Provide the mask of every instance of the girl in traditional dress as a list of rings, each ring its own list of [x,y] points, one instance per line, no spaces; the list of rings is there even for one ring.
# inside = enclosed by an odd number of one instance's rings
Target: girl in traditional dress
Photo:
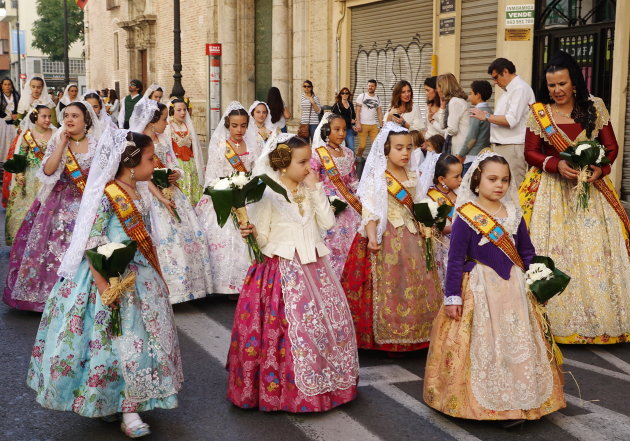
[[[16,120],[18,118],[17,111],[20,95],[15,89],[13,82],[9,77],[4,77],[1,83],[0,104],[0,162],[4,162],[11,147],[12,143],[17,135]]]
[[[261,150],[268,138],[275,129],[274,125],[271,121],[271,116],[269,108],[266,103],[259,101],[254,101],[248,111],[253,120],[254,124],[256,125],[257,135],[257,140],[261,147]]]
[[[315,134],[312,146],[313,152],[311,162],[311,167],[322,183],[326,194],[329,198],[336,197],[343,201],[348,203],[348,207],[336,216],[336,221],[333,227],[327,231],[325,241],[327,246],[331,251],[330,262],[336,276],[340,278],[351,246],[361,221],[361,205],[355,194],[359,182],[355,170],[355,157],[353,151],[343,145],[346,134],[346,123],[344,118],[340,115],[328,112],[322,119]]]
[[[178,182],[178,186],[187,198],[192,206],[196,206],[203,194],[203,184],[204,174],[203,155],[199,141],[186,104],[181,98],[174,98],[169,105],[169,115],[168,124],[165,131],[166,138],[171,140],[172,148],[177,159],[178,167],[183,170],[183,175]]]
[[[365,171],[357,192],[363,207],[361,225],[350,250],[341,281],[347,296],[353,316],[359,348],[403,352],[417,350],[428,346],[432,322],[441,304],[442,294],[439,277],[435,269],[427,270],[424,241],[420,228],[412,213],[417,177],[409,168],[412,146],[409,132],[396,123],[387,122],[378,135],[367,159]]]
[[[228,399],[237,406],[244,408],[258,407],[261,411],[322,412],[350,401],[356,397],[359,369],[358,356],[351,315],[342,289],[328,261],[329,252],[321,238],[320,231],[330,229],[335,221],[334,214],[321,185],[310,168],[311,149],[306,141],[293,135],[272,135],[254,169],[255,175],[265,173],[285,188],[291,202],[267,188],[261,201],[251,206],[253,224],[241,227],[242,235],[254,234],[266,258],[264,263],[255,263],[250,267],[237,304],[228,359]]]
[[[9,265],[3,299],[9,305],[15,308],[42,312],[47,297],[58,278],[57,272],[61,258],[66,250],[72,235],[79,206],[92,160],[100,134],[97,118],[89,104],[84,102],[74,102],[64,108],[64,122],[48,143],[37,178],[43,183],[35,200],[16,234],[9,258]],[[93,134],[87,133],[93,125],[97,126]]]
[[[101,127],[105,128],[109,127],[115,129],[117,127],[110,116],[107,112],[105,108],[105,104],[101,96],[97,91],[93,90],[89,90],[83,95],[83,100],[90,104],[98,118]]]
[[[185,174],[179,167],[169,139],[163,135],[167,122],[168,109],[165,105],[144,97],[135,106],[130,122],[130,129],[137,132],[142,131],[153,140],[158,168],[168,168],[176,172],[169,177],[170,186],[165,193],[170,196],[166,200],[164,195],[153,183],[149,183],[149,188],[155,197],[151,201],[151,229],[156,242],[156,246],[163,277],[169,289],[171,303],[178,303],[204,297],[212,285],[211,275],[207,269],[210,264],[205,236],[193,208],[175,183]]]
[[[153,100],[159,103],[160,103],[163,96],[163,89],[160,85],[156,83],[152,83],[147,89],[142,97]]]
[[[68,84],[64,90],[63,96],[59,101],[56,108],[57,117],[61,120],[63,120],[63,111],[66,106],[73,102],[77,101],[78,91],[78,86],[75,84]],[[46,88],[42,93],[47,94]]]
[[[17,111],[19,115],[24,116],[33,108],[37,105],[44,105],[51,109],[55,109],[56,106],[49,94],[47,92],[47,88],[46,83],[43,78],[36,76],[31,76],[27,82],[28,87],[25,87],[19,102]],[[57,118],[53,114],[53,124],[57,123]]]
[[[41,182],[37,179],[36,175],[41,165],[41,161],[44,156],[48,142],[56,130],[51,124],[51,110],[43,105],[38,105],[26,115],[27,123],[24,130],[20,134],[16,146],[15,154],[26,155],[27,165],[25,171],[17,174],[12,180],[10,188],[10,194],[7,205],[5,219],[5,227],[6,243],[10,246],[26,214],[31,207],[41,186]]]
[[[177,407],[177,393],[181,388],[183,377],[177,334],[167,288],[161,276],[158,261],[148,228],[149,202],[146,198],[146,184],[153,172],[153,146],[148,136],[115,129],[106,133],[98,148],[77,219],[77,224],[70,246],[64,256],[59,272],[62,277],[48,297],[30,360],[27,383],[37,394],[37,401],[45,408],[73,412],[90,418],[103,417],[113,420],[122,411],[121,429],[127,437],[136,438],[150,434],[149,425],[144,423],[138,413],[158,408],[171,409]],[[121,320],[122,336],[113,335],[111,306],[103,305],[102,295],[109,287],[107,280],[91,266],[84,254],[84,250],[132,239],[137,242],[138,249],[128,268],[135,276],[132,290],[123,292],[117,301]]]
[[[209,146],[205,180],[205,188],[219,178],[229,176],[235,172],[248,172],[252,170],[253,163],[259,155],[259,145],[256,141],[256,129],[248,113],[240,103],[232,102],[228,106],[212,136]],[[248,249],[239,232],[230,222],[222,228],[218,225],[211,198],[205,194],[197,205],[196,211],[208,242],[210,258],[210,267],[213,284],[209,292],[217,294],[238,294],[250,264]]]
[[[464,178],[457,200],[447,272],[444,303],[434,323],[424,379],[424,400],[430,406],[443,413],[460,418],[483,420],[505,420],[538,419],[565,406],[562,375],[544,335],[534,307],[533,296],[527,297],[524,273],[536,254],[523,219],[507,161],[496,153],[487,152],[479,155]]]
[[[453,214],[457,196],[456,192],[461,183],[463,166],[457,157],[449,154],[433,154],[423,169],[425,173],[420,177],[416,199],[421,200],[427,198],[435,202],[440,206],[446,204],[453,207],[447,219],[445,228],[441,232],[433,231],[434,238],[435,262],[442,286],[445,282],[450,244]]]
[[[577,62],[565,52],[559,52],[549,62],[539,102],[534,104],[527,125],[525,145],[525,158],[532,167],[520,189],[521,200],[534,245],[540,254],[550,256],[558,267],[571,269],[571,280],[564,294],[550,298],[547,308],[556,342],[568,344],[609,344],[630,341],[630,221],[616,194],[608,175],[618,152],[618,146],[607,110],[602,100],[590,95]],[[591,166],[591,174],[587,181],[592,186],[588,203],[588,210],[577,209],[572,193],[579,173],[565,160],[560,159],[559,153],[570,146],[593,140],[604,146],[611,164],[603,167]]]

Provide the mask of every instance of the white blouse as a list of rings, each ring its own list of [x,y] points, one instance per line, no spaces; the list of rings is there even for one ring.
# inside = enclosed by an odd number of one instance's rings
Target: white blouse
[[[469,107],[468,103],[463,99],[458,97],[454,97],[449,100],[448,107],[448,114],[447,127],[442,129],[443,119],[440,121],[434,120],[434,126],[445,138],[450,135],[451,137],[451,152],[458,152],[462,146],[468,133],[469,120],[470,116],[468,111]]]
[[[250,213],[258,234],[257,241],[264,255],[270,257],[276,256],[290,260],[294,259],[296,251],[302,265],[315,262],[317,258],[330,254],[329,250],[324,244],[322,233],[334,226],[335,222],[334,213],[324,191],[321,181],[311,190],[304,186],[302,190],[306,196],[302,204],[303,215],[300,215],[298,203],[293,202],[289,204],[283,196],[267,188],[261,200],[251,206]]]
[[[424,122],[418,105],[414,103],[411,111],[401,114],[402,118],[409,124],[409,130],[420,130],[424,129]],[[390,108],[385,118],[387,120],[388,116],[394,114],[392,113],[397,113],[397,110]]]

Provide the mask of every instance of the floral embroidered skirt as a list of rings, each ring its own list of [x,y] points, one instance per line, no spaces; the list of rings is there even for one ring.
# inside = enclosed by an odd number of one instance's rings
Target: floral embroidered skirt
[[[199,179],[194,157],[187,161],[178,158],[177,160],[179,165],[184,170],[184,177],[178,181],[178,186],[187,198],[192,207],[195,207],[203,195],[203,187],[199,183]]]
[[[295,413],[326,411],[356,398],[359,368],[357,350],[350,312],[342,290],[325,257],[313,263],[302,265],[297,261],[273,257],[260,264],[253,264],[248,272],[237,304],[227,364],[229,374],[227,399],[241,408],[258,408],[263,411],[285,411]]]
[[[28,166],[24,174],[25,186],[18,185],[14,175],[12,175],[12,181],[10,185],[10,193],[6,208],[5,221],[5,236],[6,244],[10,246],[12,244],[17,232],[34,201],[42,184],[36,176],[38,167]]]
[[[336,217],[336,222],[334,227],[326,232],[325,243],[331,252],[329,256],[330,263],[337,278],[341,277],[348,254],[361,221],[361,217],[350,205]]]
[[[15,237],[9,259],[9,265],[3,298],[4,302],[14,308],[42,312],[48,295],[59,278],[57,274],[61,259],[70,242],[81,198],[81,194],[75,186],[62,177],[43,204],[36,200],[26,215]]]
[[[460,320],[448,318],[442,306],[433,326],[424,379],[424,401],[431,407],[450,416],[478,420],[537,419],[566,406],[563,390],[563,377],[551,354],[551,349],[542,332],[538,317],[525,293],[523,273],[517,267],[513,267],[510,279],[506,281],[499,276],[489,267],[477,264],[469,274],[465,274],[462,286],[463,313]]]
[[[412,351],[428,347],[432,323],[443,301],[443,296],[440,279],[436,270],[428,271],[426,266],[424,240],[417,234],[413,234],[404,226],[395,229],[389,222],[383,237],[381,250],[373,253],[367,249],[367,239],[357,234],[350,250],[341,281],[351,309],[357,335],[358,348],[400,352]]]

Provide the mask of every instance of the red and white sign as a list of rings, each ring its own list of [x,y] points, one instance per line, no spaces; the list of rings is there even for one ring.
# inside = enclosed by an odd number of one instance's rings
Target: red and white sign
[[[21,73],[20,75],[20,79],[24,79],[23,80],[27,79],[27,75],[25,73]]]
[[[211,56],[221,56],[222,54],[222,45],[219,43],[216,43],[212,44],[206,44],[206,55]]]

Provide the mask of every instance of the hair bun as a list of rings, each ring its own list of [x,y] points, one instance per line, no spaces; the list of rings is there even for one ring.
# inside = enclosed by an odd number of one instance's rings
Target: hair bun
[[[292,156],[292,149],[288,145],[284,143],[280,143],[269,155],[270,163],[275,170],[285,168],[290,165]]]

